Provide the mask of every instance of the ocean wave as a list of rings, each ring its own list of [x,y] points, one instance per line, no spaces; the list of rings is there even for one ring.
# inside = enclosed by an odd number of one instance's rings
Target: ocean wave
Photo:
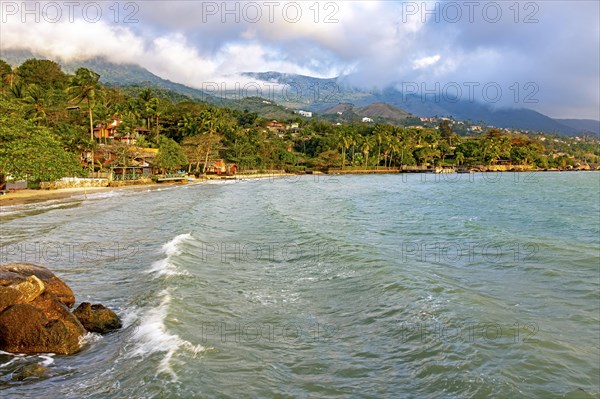
[[[26,204],[2,205],[0,207],[0,216],[4,217],[5,216],[21,213],[25,213],[35,211],[43,211],[55,209],[67,206],[73,205],[77,201],[73,201],[73,198],[66,198],[68,199],[53,200],[49,200],[45,201]]]
[[[185,242],[193,240],[191,233],[185,233],[177,236],[173,239],[162,246],[162,253],[166,255],[166,258],[160,260],[153,263],[151,268],[147,273],[154,274],[158,277],[163,276],[187,275],[189,274],[185,271],[178,270],[176,265],[172,261],[172,257],[180,255],[182,252],[180,245]]]
[[[139,325],[134,329],[133,338],[136,342],[134,349],[130,352],[129,356],[145,358],[154,353],[165,353],[158,365],[156,374],[165,374],[170,375],[173,381],[177,381],[177,376],[171,365],[173,357],[178,350],[183,349],[195,356],[199,353],[203,352],[205,348],[201,345],[195,345],[181,338],[175,333],[169,332],[165,323],[169,310],[169,305],[171,301],[171,296],[167,290],[163,290],[159,295],[161,299],[159,306],[151,308],[142,316]]]
[[[89,200],[96,199],[101,199],[112,198],[116,197],[123,196],[127,193],[126,191],[118,190],[112,190],[110,191],[100,192],[83,194],[79,194],[72,197],[72,198],[81,199],[85,199]]]

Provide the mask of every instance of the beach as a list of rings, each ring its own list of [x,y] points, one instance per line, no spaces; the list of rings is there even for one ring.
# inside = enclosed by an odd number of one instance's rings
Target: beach
[[[25,189],[7,193],[0,196],[0,207],[16,205],[21,205],[69,198],[74,196],[78,196],[96,193],[127,190],[137,191],[142,190],[154,190],[167,186],[191,184],[197,184],[209,181],[220,180],[235,180],[254,179],[279,178],[293,175],[284,173],[255,173],[257,174],[240,175],[224,178],[217,176],[213,176],[181,182],[170,182],[147,184],[135,184],[126,186],[110,187],[67,188],[43,190],[45,189]]]

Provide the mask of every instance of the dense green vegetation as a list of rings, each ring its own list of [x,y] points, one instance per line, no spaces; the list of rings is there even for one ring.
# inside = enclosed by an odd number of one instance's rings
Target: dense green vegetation
[[[540,168],[564,168],[586,163],[598,163],[600,154],[597,138],[573,138],[509,131],[484,127],[475,134],[463,130],[453,121],[444,120],[433,126],[398,126],[355,122],[348,124],[335,124],[319,118],[301,118],[293,112],[258,99],[246,99],[253,109],[242,109],[239,102],[229,108],[192,100],[174,92],[138,87],[121,88],[101,85],[98,74],[89,69],[78,68],[74,75],[67,75],[53,61],[30,59],[15,69],[0,59],[0,174],[16,179],[25,177],[34,182],[57,179],[63,176],[86,175],[93,170],[102,169],[106,164],[91,163],[95,153],[113,153],[110,166],[128,166],[133,164],[134,150],[128,151],[122,140],[117,143],[103,137],[94,137],[94,127],[107,127],[117,118],[120,122],[114,138],[135,138],[135,148],[144,147],[158,148],[158,155],[152,160],[154,169],[169,172],[184,169],[202,174],[213,160],[218,158],[230,163],[237,163],[241,170],[285,169],[289,171],[298,171],[308,168],[333,168],[356,169],[408,166],[486,166],[500,164],[524,165]],[[276,129],[268,125],[275,114],[282,126]]]

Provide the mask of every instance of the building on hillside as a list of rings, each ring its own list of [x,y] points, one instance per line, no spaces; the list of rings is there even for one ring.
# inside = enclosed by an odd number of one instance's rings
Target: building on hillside
[[[103,141],[113,140],[118,130],[118,126],[122,123],[120,118],[114,118],[113,122],[109,123],[101,123],[97,125],[93,130],[94,138],[101,140],[99,141],[105,140]]]
[[[286,125],[275,120],[268,122],[266,126],[268,130],[274,133],[284,133],[286,130]]]
[[[362,120],[363,123],[372,123],[373,121],[373,119],[368,117],[363,117]]]
[[[300,110],[296,112],[300,115],[308,118],[312,118],[313,114],[312,112]]]

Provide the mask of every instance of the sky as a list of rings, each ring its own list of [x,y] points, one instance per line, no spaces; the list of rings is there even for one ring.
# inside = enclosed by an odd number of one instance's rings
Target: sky
[[[377,89],[393,86],[402,91],[449,99],[478,99],[494,106],[530,108],[557,118],[579,118],[600,119],[600,1],[531,1],[301,1],[71,1],[29,2],[0,0],[0,50],[29,50],[37,56],[62,61],[72,61],[101,56],[113,62],[137,64],[164,78],[198,88],[217,82],[233,88],[234,82],[247,82],[239,73],[273,71],[328,78],[342,76],[352,84],[362,88]]]

